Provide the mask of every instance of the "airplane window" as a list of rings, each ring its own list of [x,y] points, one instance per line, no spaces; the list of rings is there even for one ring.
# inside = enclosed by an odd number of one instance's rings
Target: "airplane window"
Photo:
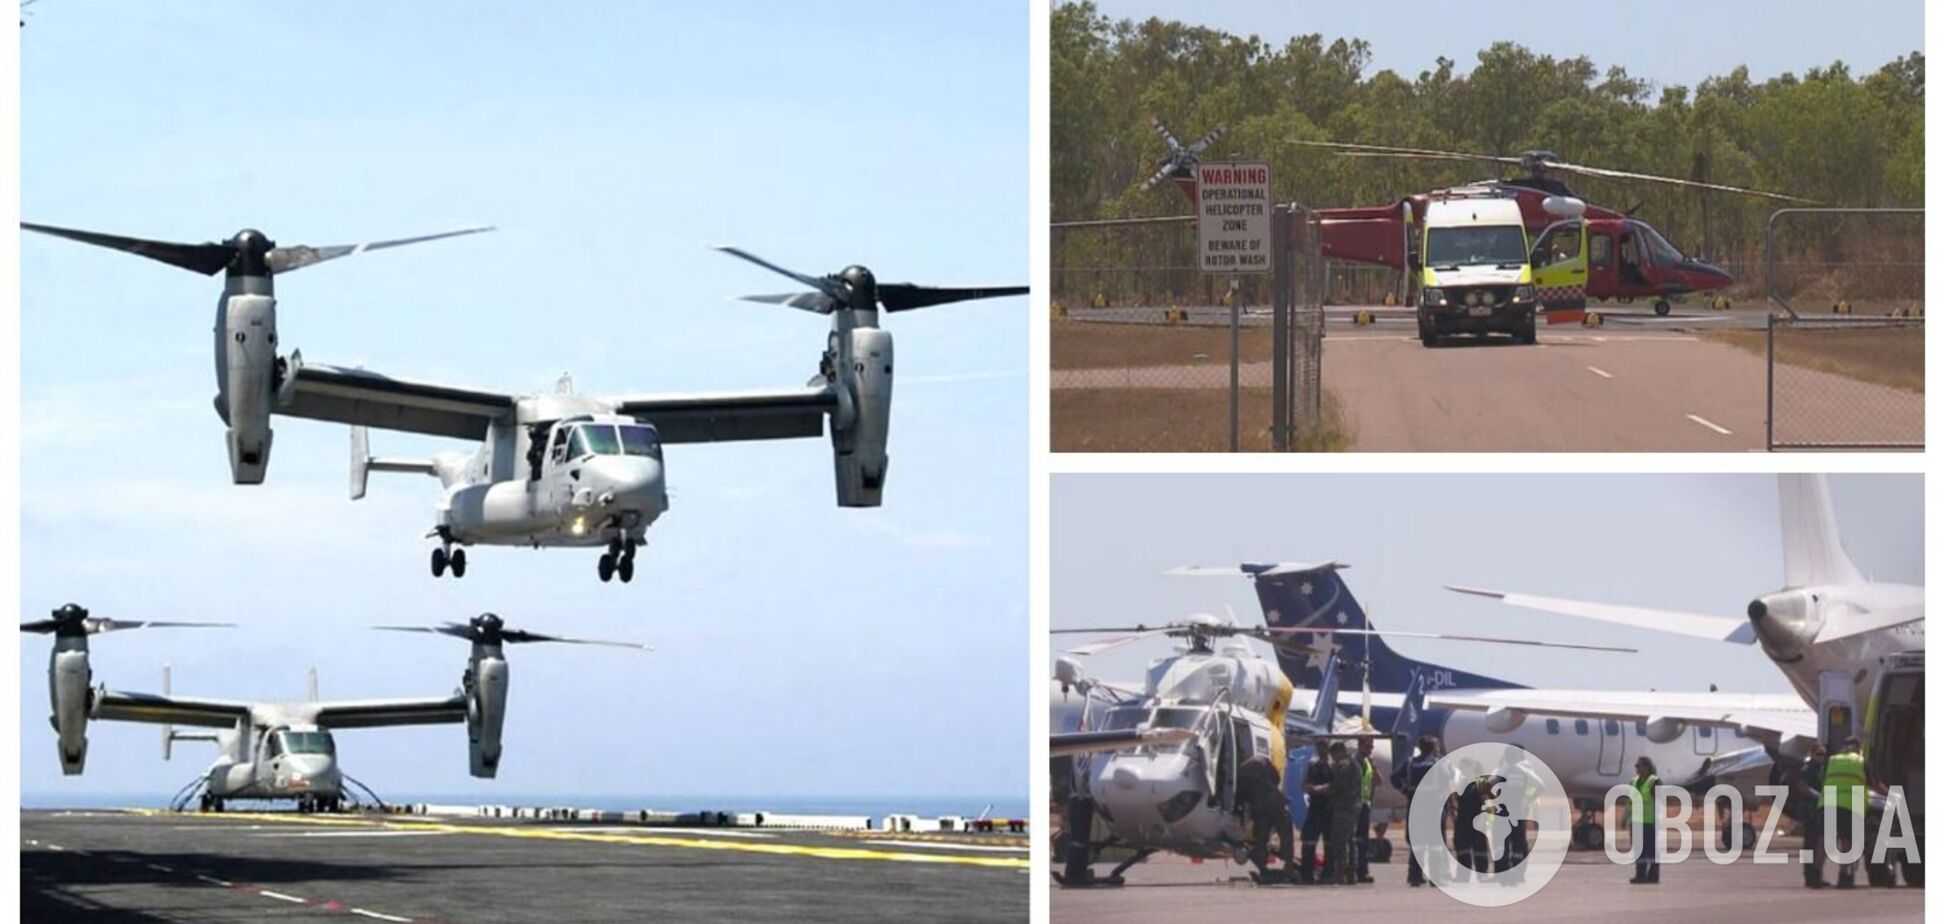
[[[659,460],[662,456],[660,443],[657,432],[652,427],[633,425],[621,425],[619,429],[623,449],[626,455],[651,457]]]
[[[1588,724],[1585,719],[1575,720],[1575,733],[1579,735],[1584,735],[1588,734],[1589,728]]]
[[[1698,729],[1698,733],[1700,737],[1707,738],[1713,737],[1713,728],[1709,726],[1700,726]]]
[[[1558,719],[1546,719],[1546,730],[1548,734],[1558,734],[1560,730],[1560,725]]]
[[[1644,720],[1635,720],[1634,726],[1636,734],[1644,736],[1646,733],[1646,726]]]
[[[1606,720],[1604,723],[1604,733],[1608,735],[1616,736],[1620,734],[1620,723],[1614,720]]]
[[[1612,240],[1610,234],[1600,233],[1592,236],[1589,240],[1588,248],[1590,266],[1603,269],[1611,264]]]

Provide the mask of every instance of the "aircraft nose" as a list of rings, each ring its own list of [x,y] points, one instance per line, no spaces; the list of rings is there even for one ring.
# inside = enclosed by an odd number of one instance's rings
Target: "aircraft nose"
[[[658,460],[642,456],[613,456],[594,459],[586,468],[584,476],[594,490],[596,497],[604,503],[636,509],[647,507],[660,508],[664,503],[662,466]]]
[[[328,755],[309,754],[305,755],[291,755],[286,758],[286,767],[294,784],[300,776],[305,788],[315,791],[334,791],[338,788],[340,777],[334,758]]]

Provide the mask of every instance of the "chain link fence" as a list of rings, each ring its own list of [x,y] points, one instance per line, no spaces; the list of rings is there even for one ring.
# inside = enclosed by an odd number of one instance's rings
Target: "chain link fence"
[[[1051,229],[1051,436],[1054,451],[1257,451],[1310,447],[1292,432],[1320,419],[1321,259],[1315,224],[1300,207],[1276,207],[1279,243],[1271,275],[1203,274],[1198,267],[1196,229],[1191,217],[1054,223]]]
[[[1771,311],[1766,330],[1767,382],[1767,444],[1769,449],[1923,449],[1924,370],[1923,209],[1783,209],[1771,215],[1765,238],[1765,280]]]

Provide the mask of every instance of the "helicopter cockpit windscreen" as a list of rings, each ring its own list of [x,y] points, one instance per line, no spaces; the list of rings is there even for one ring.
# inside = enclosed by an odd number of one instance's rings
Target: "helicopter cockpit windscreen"
[[[1470,265],[1519,265],[1527,262],[1526,244],[1522,227],[1515,225],[1438,227],[1429,230],[1425,258],[1425,266],[1453,268]]]
[[[324,731],[293,731],[287,730],[278,733],[283,752],[294,754],[317,754],[334,756],[335,752],[334,741],[331,735]]]
[[[1637,229],[1647,243],[1652,262],[1658,266],[1677,266],[1687,261],[1687,257],[1650,226],[1637,224]]]
[[[569,440],[567,454],[569,458],[578,458],[588,455],[624,455],[648,457],[659,460],[661,456],[661,446],[658,435],[652,427],[638,424],[581,424],[574,427]]]

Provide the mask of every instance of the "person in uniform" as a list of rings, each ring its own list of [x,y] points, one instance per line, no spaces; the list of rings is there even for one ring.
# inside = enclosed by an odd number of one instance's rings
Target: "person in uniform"
[[[1332,775],[1327,751],[1319,746],[1305,770],[1303,785],[1307,807],[1301,833],[1301,854],[1298,876],[1303,883],[1315,882],[1320,867],[1317,857],[1317,842],[1328,829],[1331,818],[1329,792]]]
[[[1426,781],[1439,758],[1441,748],[1437,737],[1425,735],[1417,741],[1417,754],[1413,757],[1405,771],[1402,791],[1408,803],[1415,795],[1419,787]],[[1426,880],[1410,838],[1407,808],[1406,840],[1409,863],[1407,878],[1410,887],[1422,886]],[[1440,827],[1444,812],[1440,811]]]
[[[1274,765],[1266,756],[1258,755],[1243,763],[1238,773],[1238,789],[1252,822],[1251,862],[1257,867],[1256,877],[1258,882],[1293,882],[1296,874],[1294,851],[1295,841],[1288,800]],[[1269,846],[1272,835],[1279,844],[1276,853],[1283,867],[1279,873],[1272,873],[1268,866]]]
[[[1817,742],[1798,770],[1785,803],[1785,813],[1800,820],[1804,847],[1809,859],[1803,866],[1804,884],[1806,888],[1818,889],[1826,887],[1822,874],[1822,812],[1819,808],[1827,749],[1821,742]]]
[[[1867,811],[1867,792],[1871,787],[1858,739],[1852,737],[1844,740],[1837,750],[1828,755],[1823,770],[1820,793],[1815,811],[1819,824],[1825,828],[1819,846],[1826,846],[1826,827],[1831,824],[1836,825],[1836,840],[1839,849],[1846,853],[1853,849],[1853,814]],[[1860,860],[1840,866],[1837,889],[1851,889],[1855,887],[1855,869]],[[1820,880],[1821,853],[1813,863]],[[1827,814],[1832,803],[1835,807],[1833,817]]]
[[[1636,760],[1636,776],[1631,784],[1637,798],[1631,811],[1630,824],[1638,824],[1640,832],[1638,838],[1639,848],[1636,859],[1636,875],[1628,881],[1632,884],[1659,884],[1659,855],[1660,847],[1656,823],[1655,789],[1659,783],[1654,762],[1649,757],[1641,756]]]
[[[1362,775],[1342,741],[1331,744],[1332,778],[1329,790],[1332,817],[1325,854],[1325,880],[1347,885],[1356,883],[1355,860],[1352,843],[1361,807]]]
[[[1360,806],[1357,820],[1354,844],[1356,874],[1358,883],[1372,883],[1376,880],[1369,873],[1371,814],[1375,788],[1381,784],[1372,755],[1374,747],[1373,739],[1364,736],[1358,740],[1354,762],[1360,773]]]
[[[1471,873],[1486,873],[1491,867],[1489,836],[1480,826],[1480,818],[1485,814],[1492,784],[1491,779],[1483,775],[1476,765],[1468,760],[1459,772],[1463,787],[1458,791],[1456,816],[1454,822],[1453,843],[1460,868]]]

